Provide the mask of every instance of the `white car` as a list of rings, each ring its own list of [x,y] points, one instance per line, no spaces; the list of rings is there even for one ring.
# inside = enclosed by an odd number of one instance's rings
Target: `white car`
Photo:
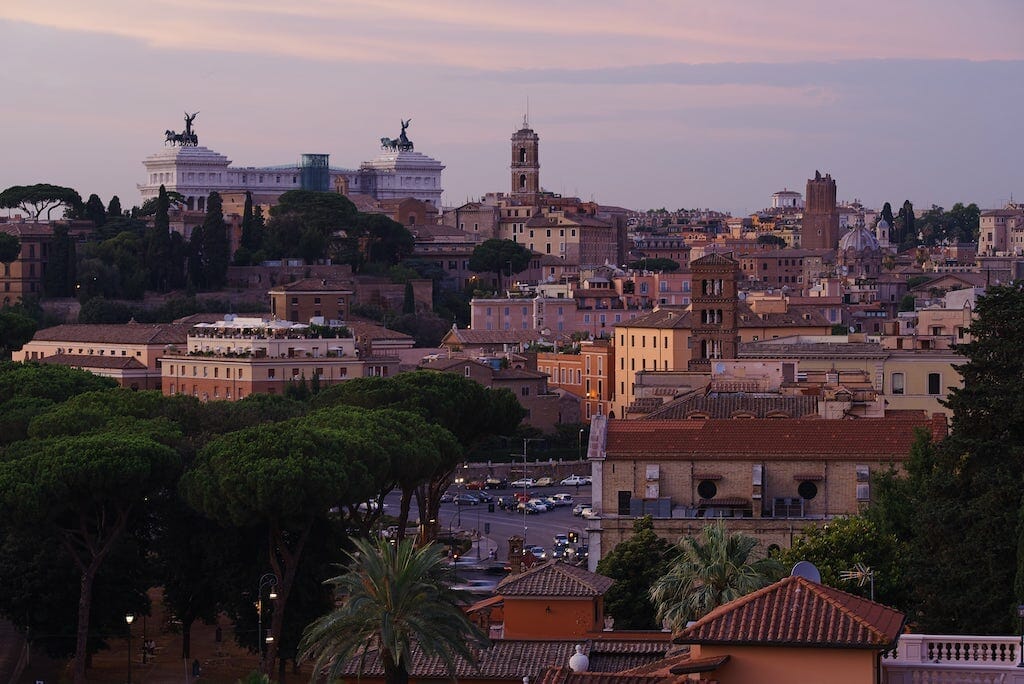
[[[528,488],[536,486],[536,481],[532,478],[522,478],[512,482],[508,485],[512,488]]]
[[[544,512],[548,511],[550,507],[547,501],[543,499],[539,498],[532,498],[527,503],[532,505],[536,508],[538,512]]]
[[[561,480],[560,484],[564,486],[580,486],[590,484],[589,478],[580,476],[574,474],[562,480]]]
[[[581,517],[588,519],[593,519],[598,517],[596,513],[593,510],[591,506],[584,506],[581,512]]]

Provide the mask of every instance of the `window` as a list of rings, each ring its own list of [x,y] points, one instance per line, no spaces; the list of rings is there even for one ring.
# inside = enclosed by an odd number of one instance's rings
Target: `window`
[[[818,486],[812,481],[802,481],[798,487],[798,493],[801,498],[805,500],[809,500],[814,499],[818,492]]]
[[[267,375],[268,379],[272,379],[276,378],[276,369],[274,368],[269,368],[267,371]]]
[[[712,480],[703,480],[698,484],[697,491],[698,495],[703,499],[713,499],[717,493],[717,487]]]
[[[530,388],[527,386],[523,386],[521,389],[521,396],[525,397],[530,395]]]
[[[630,513],[631,492],[627,490],[618,490],[617,503],[618,503],[617,510],[618,515],[629,515]]]
[[[892,373],[891,378],[891,393],[894,395],[903,395],[905,392],[905,377],[903,373]]]
[[[941,373],[928,373],[928,394],[933,395],[941,394]]]

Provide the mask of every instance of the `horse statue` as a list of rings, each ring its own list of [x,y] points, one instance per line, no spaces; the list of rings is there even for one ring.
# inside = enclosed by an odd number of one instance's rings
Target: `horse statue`
[[[398,138],[381,137],[380,141],[382,150],[399,151],[410,151],[414,149],[414,143],[406,136],[406,130],[411,122],[411,119],[407,120],[400,120],[401,126],[401,132]]]
[[[399,140],[386,137],[382,137],[380,140],[382,150],[389,150],[393,151],[397,150],[400,142]]]
[[[171,145],[190,146],[198,146],[198,138],[196,134],[187,132],[177,133],[172,130],[165,130],[165,143],[171,143]]]

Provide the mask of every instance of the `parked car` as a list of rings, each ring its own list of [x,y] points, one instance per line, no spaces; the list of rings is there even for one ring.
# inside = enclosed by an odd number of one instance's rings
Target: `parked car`
[[[455,497],[455,503],[460,506],[467,505],[478,505],[480,502],[476,497],[471,494],[467,493],[462,493]]]
[[[516,510],[521,513],[530,514],[536,514],[541,512],[534,504],[527,502],[520,502],[518,505]]]
[[[553,478],[545,476],[538,479],[535,486],[540,487],[547,487],[554,486],[555,482]]]
[[[472,494],[476,498],[482,503],[490,503],[494,501],[494,496],[489,493],[485,491],[477,491]]]
[[[540,512],[545,512],[549,510],[549,506],[545,500],[541,498],[533,498],[526,503],[532,505]]]
[[[485,489],[507,489],[509,486],[508,480],[494,477],[489,477],[485,480],[484,485]]]
[[[502,496],[497,499],[497,507],[504,510],[515,510],[519,503],[519,500],[513,496]]]
[[[584,506],[580,514],[582,518],[589,519],[597,518],[597,514],[593,512],[592,506]]]
[[[465,486],[467,490],[483,490],[485,487],[485,482],[481,480],[475,480],[468,482]]]
[[[550,499],[554,502],[556,506],[571,506],[574,502],[572,495],[565,493],[553,494]]]
[[[564,486],[581,486],[589,483],[589,478],[573,474],[563,480],[559,483]]]
[[[446,492],[441,495],[440,499],[440,503],[450,503],[454,502],[455,496],[450,493]]]
[[[536,480],[532,478],[521,478],[510,483],[510,487],[515,488],[528,488],[536,486]]]
[[[590,508],[590,506],[581,502],[575,505],[572,510],[572,514],[575,516],[581,516],[584,508]]]

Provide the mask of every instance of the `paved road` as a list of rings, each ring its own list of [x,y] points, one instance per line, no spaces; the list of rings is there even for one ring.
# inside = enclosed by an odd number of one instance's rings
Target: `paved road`
[[[529,515],[501,510],[496,507],[494,513],[489,513],[486,505],[468,505],[442,504],[439,517],[439,528],[443,530],[478,530],[485,539],[479,550],[485,560],[488,548],[495,548],[498,560],[508,560],[508,539],[513,535],[524,536],[527,545],[540,545],[550,552],[555,534],[567,534],[571,529],[582,535],[586,521],[571,514],[572,506],[559,507],[544,513]],[[528,490],[533,494],[546,497],[558,493],[566,493],[572,495],[577,503],[591,504],[591,486],[573,487],[555,486]],[[386,500],[389,514],[397,514],[400,496],[393,492]],[[509,496],[522,490],[487,490],[496,500],[500,496]],[[458,491],[453,487],[450,492],[454,494]],[[489,522],[490,532],[485,531]]]

